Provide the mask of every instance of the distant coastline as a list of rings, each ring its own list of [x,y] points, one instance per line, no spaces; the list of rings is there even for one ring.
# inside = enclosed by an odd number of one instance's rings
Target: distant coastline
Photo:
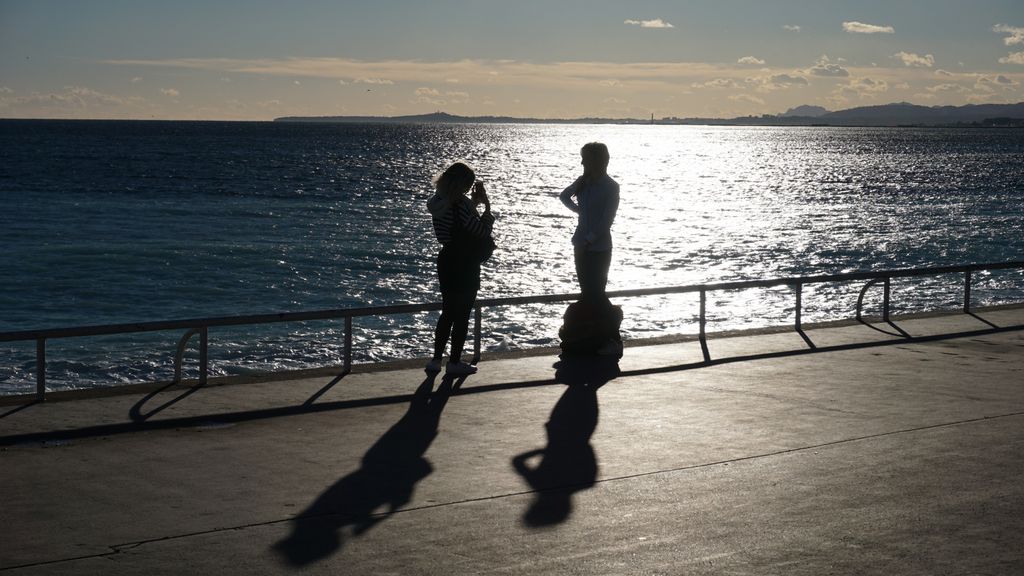
[[[566,119],[532,118],[501,116],[461,116],[440,112],[416,115],[392,116],[291,116],[275,118],[273,122],[310,123],[419,123],[442,124],[490,123],[499,124],[611,124],[634,125],[714,125],[737,126],[868,126],[872,127],[927,126],[1024,127],[1024,102],[1014,104],[992,104],[931,107],[902,103],[860,107],[837,111],[829,111],[819,107],[801,106],[781,114],[727,118],[680,118],[676,117],[648,118],[607,118],[593,117]]]

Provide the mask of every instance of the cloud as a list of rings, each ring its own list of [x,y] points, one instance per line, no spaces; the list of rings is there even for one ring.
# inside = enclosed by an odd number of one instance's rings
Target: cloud
[[[986,93],[982,93],[980,94],[969,94],[966,99],[969,103],[975,104],[992,103],[1010,103],[1004,101],[998,94]]]
[[[797,25],[784,25],[781,27],[785,30],[795,32],[800,32],[801,30],[801,26]]]
[[[762,104],[766,103],[761,99],[755,96],[748,94],[738,94],[727,97],[731,100],[735,102],[745,102],[758,104]]]
[[[746,56],[738,59],[737,62],[738,64],[751,65],[764,65],[765,61],[757,58],[753,56]]]
[[[945,70],[941,69],[936,69],[935,71],[935,75],[940,76],[950,77],[954,76],[954,74]]]
[[[691,84],[691,87],[696,88],[739,88],[739,85],[734,80],[725,78],[717,78],[701,83],[699,82]]]
[[[806,77],[798,75],[794,75],[784,73],[757,77],[750,77],[745,79],[746,83],[755,87],[755,91],[763,93],[786,89],[794,87],[804,87],[810,84]]]
[[[145,99],[140,97],[124,97],[103,93],[87,87],[77,86],[65,86],[62,92],[39,93],[35,92],[21,96],[7,96],[15,93],[11,89],[6,87],[0,88],[0,108],[26,108],[34,110],[46,109],[51,110],[95,110],[100,107],[109,110],[132,112],[136,111],[146,103]]]
[[[999,62],[1005,64],[1019,64],[1024,65],[1024,52],[1015,52],[1009,54],[1005,57],[999,59]]]
[[[849,21],[847,22],[843,22],[842,26],[845,31],[849,33],[871,34],[882,33],[893,34],[895,31],[892,26],[882,26],[863,23],[855,21]]]
[[[470,98],[470,94],[465,91],[448,91],[444,93],[450,104],[464,104],[468,102]]]
[[[427,104],[434,106],[441,106],[447,104],[462,104],[467,102],[470,97],[470,93],[463,91],[448,91],[443,94],[438,90],[430,87],[420,87],[414,90],[415,99],[411,100],[412,103]]]
[[[445,100],[438,98],[434,98],[427,96],[419,96],[409,101],[409,102],[415,104],[427,104],[433,106],[439,107],[444,105],[447,103]]]
[[[298,80],[294,80],[293,83],[295,85],[301,85],[301,82]]]
[[[867,98],[873,98],[879,94],[889,90],[889,85],[885,80],[866,77],[852,78],[844,84],[839,84],[833,94],[836,94],[834,101],[847,101],[846,97]]]
[[[461,80],[457,78],[448,78],[444,79],[445,83],[454,84],[458,84],[462,81]]]
[[[930,54],[922,56],[912,53],[902,52],[902,51],[893,55],[893,57],[903,62],[904,65],[910,67],[924,67],[931,68],[934,64],[934,57]]]
[[[826,77],[849,77],[849,71],[838,64],[831,61],[827,55],[823,55],[818,60],[814,66],[807,71],[812,75]]]
[[[406,60],[381,60],[369,61],[334,58],[233,59],[215,58],[207,59],[188,58],[155,60],[109,60],[100,62],[108,65],[216,71],[221,74],[242,74],[271,77],[320,78],[372,84],[408,83],[414,86],[433,85],[439,78],[459,77],[464,85],[486,84],[492,86],[508,86],[541,88],[592,87],[602,80],[617,79],[630,89],[650,88],[657,86],[677,86],[724,75],[721,65],[695,62],[637,62],[623,63],[599,61],[537,62],[510,60],[460,60],[438,61]]]
[[[849,87],[860,93],[871,93],[888,91],[889,87],[887,82],[883,80],[877,80],[866,77],[851,80],[849,83]]]
[[[982,75],[978,77],[975,84],[974,88],[986,92],[992,92],[995,88],[1004,89],[1011,89],[1020,83],[1004,75],[1000,74],[992,77]]]
[[[373,78],[360,77],[362,78],[357,78],[352,82],[358,84],[383,85],[393,85],[394,83],[391,79]]]
[[[809,83],[807,79],[801,76],[797,76],[786,74],[779,74],[768,77],[767,84],[780,87],[797,86],[807,86]]]
[[[129,81],[134,84],[144,81],[143,80],[143,78],[138,76],[134,77]]]
[[[658,19],[646,20],[636,20],[628,19],[624,21],[624,24],[636,26],[640,26],[642,28],[674,28],[674,25],[659,18]]]
[[[663,91],[679,94],[681,89],[707,90],[736,89],[743,87],[743,79],[751,74],[749,69],[734,63],[723,64],[671,61],[637,62],[577,61],[540,62],[513,60],[458,60],[436,61],[408,60],[356,60],[337,58],[285,58],[244,60],[216,59],[121,60],[105,62],[109,65],[206,70],[223,74],[271,77],[283,76],[292,79],[323,78],[336,82],[342,78],[351,84],[356,79],[386,79],[390,82],[409,86],[403,94],[395,93],[390,96],[407,102],[416,86],[430,86],[440,89],[439,79],[457,77],[475,97],[474,87],[485,86],[490,90],[505,88],[547,94],[591,93],[595,89],[618,92],[601,96],[616,96],[629,99],[640,92]],[[765,78],[774,72],[800,76],[810,81],[821,76],[844,78],[851,74],[836,60],[823,56],[814,70],[776,70],[757,75]]]
[[[945,83],[925,88],[927,91],[934,94],[939,93],[963,93],[968,92],[968,89],[961,85],[949,83]]]
[[[164,95],[172,98],[176,98],[180,96],[180,92],[173,88],[161,88],[160,93]]]
[[[1014,27],[1003,24],[997,24],[991,29],[995,32],[1008,34],[1004,39],[1004,44],[1010,46],[1020,44],[1024,44],[1024,27]]]
[[[349,83],[344,79],[338,79],[338,84],[341,85],[346,85]]]

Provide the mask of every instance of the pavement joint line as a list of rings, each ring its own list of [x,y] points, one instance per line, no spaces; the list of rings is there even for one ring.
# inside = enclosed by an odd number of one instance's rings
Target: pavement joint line
[[[1007,413],[890,431],[840,440],[711,462],[600,479],[595,480],[594,485],[678,472],[682,472],[755,460],[892,436],[943,428],[959,426],[1007,418],[1024,416],[1024,411]],[[295,521],[348,515],[343,512],[329,512],[327,513],[264,521],[142,540],[110,545],[110,552],[44,561],[8,567],[0,567],[0,572],[91,559],[110,558],[126,550],[130,550],[148,544],[232,531],[274,525]],[[376,517],[388,517],[398,514],[507,498],[543,492],[566,490],[582,484],[566,484],[544,489],[528,490],[406,508],[370,515]]]
[[[114,549],[110,552],[100,553],[68,558],[63,558],[36,562],[14,566],[0,567],[0,572],[5,572],[15,570],[25,569],[70,562],[110,557],[117,554],[120,550]]]

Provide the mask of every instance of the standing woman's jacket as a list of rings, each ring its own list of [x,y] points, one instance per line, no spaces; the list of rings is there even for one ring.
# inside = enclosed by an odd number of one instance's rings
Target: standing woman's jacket
[[[494,218],[492,214],[486,213],[482,216],[478,215],[470,199],[464,196],[460,197],[453,205],[447,198],[435,194],[427,201],[427,208],[431,215],[435,237],[443,246],[438,257],[438,274],[442,292],[464,292],[480,290],[480,263],[470,246],[460,245],[459,233],[477,238],[484,238],[490,235],[493,228]]]
[[[479,217],[471,201],[464,196],[459,199],[454,206],[444,197],[435,194],[427,201],[427,208],[431,215],[435,236],[441,244],[448,245],[454,238],[455,220],[457,216],[462,230],[475,237],[482,238],[489,236],[492,231],[494,219],[493,215],[489,213]]]

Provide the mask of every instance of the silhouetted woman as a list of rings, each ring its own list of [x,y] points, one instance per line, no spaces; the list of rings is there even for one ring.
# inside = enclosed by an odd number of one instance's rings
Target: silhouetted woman
[[[475,181],[475,172],[464,163],[454,163],[435,180],[435,193],[428,201],[427,206],[430,213],[436,238],[442,245],[437,261],[437,268],[443,303],[443,308],[435,332],[433,359],[426,366],[427,372],[439,372],[446,344],[451,340],[451,348],[446,373],[454,375],[474,374],[478,368],[460,360],[468,329],[468,321],[480,283],[480,263],[474,242],[490,236],[494,220],[483,184]],[[478,216],[475,205],[483,203],[484,213]],[[471,198],[466,195],[472,187],[474,191]]]
[[[592,141],[581,148],[581,163],[585,172],[560,194],[560,199],[565,206],[578,215],[578,223],[572,239],[577,277],[581,288],[582,300],[609,306],[610,302],[605,294],[612,253],[611,225],[614,221],[619,203],[619,184],[606,173],[610,157],[607,145]]]

